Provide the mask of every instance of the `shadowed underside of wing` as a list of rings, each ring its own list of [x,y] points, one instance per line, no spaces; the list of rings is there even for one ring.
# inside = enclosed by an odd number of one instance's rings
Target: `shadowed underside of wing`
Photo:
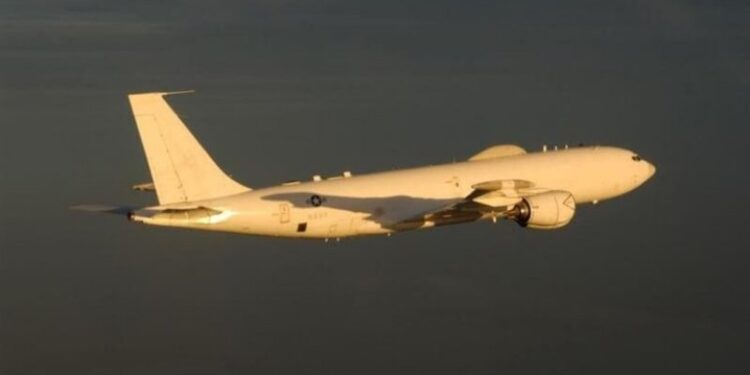
[[[441,222],[452,223],[459,220],[466,221],[476,220],[486,216],[502,217],[504,213],[511,211],[525,197],[545,192],[549,190],[537,187],[532,182],[524,180],[496,180],[483,182],[472,186],[473,190],[464,200],[436,210],[428,212],[408,220],[407,222],[423,221],[434,222]]]

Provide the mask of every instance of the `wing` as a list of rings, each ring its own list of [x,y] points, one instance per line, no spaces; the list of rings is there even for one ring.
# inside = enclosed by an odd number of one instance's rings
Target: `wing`
[[[473,192],[468,195],[465,200],[495,209],[516,205],[523,197],[546,191],[546,189],[537,188],[532,182],[524,180],[494,180],[473,185]]]
[[[473,191],[461,201],[433,211],[427,212],[406,221],[411,223],[420,222],[428,222],[438,225],[477,220],[486,217],[502,217],[506,213],[511,210],[525,197],[548,191],[549,189],[536,187],[532,182],[524,180],[495,180],[472,185]]]

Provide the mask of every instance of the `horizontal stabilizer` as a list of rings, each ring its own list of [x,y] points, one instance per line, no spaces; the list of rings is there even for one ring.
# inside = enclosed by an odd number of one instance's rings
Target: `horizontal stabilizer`
[[[230,211],[223,211],[201,206],[196,207],[176,208],[151,207],[132,211],[129,217],[131,221],[155,225],[174,226],[215,224],[224,221],[235,214]]]
[[[118,206],[106,205],[77,205],[69,208],[72,210],[88,212],[103,213],[113,214],[120,215],[126,215],[134,209],[133,207]]]
[[[144,183],[138,184],[131,186],[132,190],[144,192],[155,192],[156,190],[155,186],[153,182],[148,182],[150,183]]]

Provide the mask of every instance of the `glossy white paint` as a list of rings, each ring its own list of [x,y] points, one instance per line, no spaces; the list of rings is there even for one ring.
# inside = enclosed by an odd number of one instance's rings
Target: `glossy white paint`
[[[543,152],[527,153],[518,146],[507,145],[490,147],[464,162],[361,175],[346,174],[338,177],[251,190],[235,182],[223,174],[164,101],[162,93],[130,95],[130,99],[149,163],[160,205],[134,210],[127,215],[131,220],[146,224],[258,235],[303,238],[332,238],[382,234],[485,219],[516,218],[524,204],[551,224],[528,226],[550,229],[565,225],[572,217],[576,205],[614,198],[633,190],[653,176],[656,168],[631,151],[614,147],[582,147]]]

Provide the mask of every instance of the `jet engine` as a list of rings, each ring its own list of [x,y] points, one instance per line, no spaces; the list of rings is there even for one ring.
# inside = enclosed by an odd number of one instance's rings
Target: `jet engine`
[[[526,197],[520,202],[515,207],[510,213],[509,218],[516,221],[523,227],[527,227],[535,229],[556,229],[567,225],[572,219],[574,215],[576,206],[574,198],[571,193],[564,191],[551,191]]]

